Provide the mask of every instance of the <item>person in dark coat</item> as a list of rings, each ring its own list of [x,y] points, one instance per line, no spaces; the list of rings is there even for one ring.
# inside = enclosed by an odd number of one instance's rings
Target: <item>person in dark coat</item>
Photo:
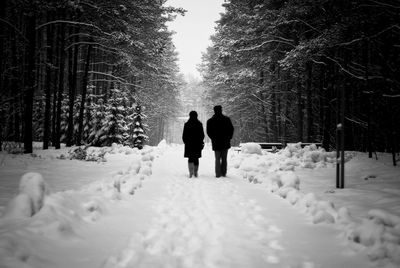
[[[218,105],[214,107],[214,115],[207,121],[206,130],[207,134],[210,138],[212,142],[212,148],[215,154],[215,172],[217,178],[221,176],[225,177],[227,172],[227,156],[228,150],[231,146],[229,141],[233,138],[234,129],[230,118],[222,114],[222,106]]]
[[[185,145],[184,153],[184,157],[189,159],[188,160],[189,175],[190,179],[193,175],[198,178],[199,158],[201,158],[201,153],[204,146],[204,142],[203,141],[205,136],[202,123],[197,119],[198,115],[196,111],[191,111],[189,114],[189,119],[184,125],[183,133],[182,138]]]

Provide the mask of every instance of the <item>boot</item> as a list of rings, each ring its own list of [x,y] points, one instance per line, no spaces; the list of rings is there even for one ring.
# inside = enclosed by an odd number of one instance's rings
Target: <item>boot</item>
[[[188,163],[189,174],[189,178],[193,178],[192,177],[194,173],[194,163]]]
[[[194,165],[194,176],[197,178],[198,177],[198,173],[199,165]]]

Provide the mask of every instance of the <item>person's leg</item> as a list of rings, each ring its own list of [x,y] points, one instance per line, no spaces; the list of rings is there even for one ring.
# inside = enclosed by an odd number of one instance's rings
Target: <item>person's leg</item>
[[[216,150],[215,152],[214,150],[215,156],[215,173],[217,178],[221,176],[221,151]]]
[[[227,172],[227,157],[228,149],[226,149],[221,151],[221,175],[225,177]]]
[[[194,176],[197,177],[198,177],[199,160],[197,157],[196,160],[195,158],[193,162],[194,164]]]
[[[190,178],[193,176],[194,172],[194,165],[193,161],[194,161],[193,159],[189,157],[188,161],[189,177]]]

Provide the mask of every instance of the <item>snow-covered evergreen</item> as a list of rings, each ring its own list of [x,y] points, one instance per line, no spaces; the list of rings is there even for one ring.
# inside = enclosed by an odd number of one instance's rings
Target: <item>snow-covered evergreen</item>
[[[114,143],[124,144],[129,136],[128,132],[128,128],[126,120],[127,112],[127,106],[129,102],[126,92],[123,89],[115,88],[111,90],[110,95],[105,106],[104,117],[102,121],[102,126],[100,130],[99,141],[101,145],[105,146],[109,146]]]
[[[133,116],[134,123],[133,128],[133,136],[132,134],[133,145],[135,148],[142,149],[144,145],[144,143],[148,138],[145,134],[143,122],[144,115],[142,113],[142,108],[139,104],[135,109],[135,112]]]

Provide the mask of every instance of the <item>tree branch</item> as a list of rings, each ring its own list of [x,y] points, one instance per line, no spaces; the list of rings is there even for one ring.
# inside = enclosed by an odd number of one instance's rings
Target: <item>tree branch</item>
[[[249,51],[257,49],[267,44],[272,43],[274,42],[287,44],[293,47],[296,47],[293,44],[285,41],[277,40],[267,40],[269,41],[265,41],[258,45],[256,45],[252,47],[245,48],[236,50],[236,52]]]
[[[22,32],[9,22],[5,20],[0,18],[0,21],[3,22],[11,28],[22,37],[25,42],[28,42],[28,40]]]
[[[76,25],[88,26],[96,29],[102,33],[106,35],[111,36],[111,34],[109,33],[104,32],[101,28],[95,25],[87,23],[81,22],[72,21],[60,20],[56,20],[48,22],[47,22],[43,24],[39,25],[34,29],[39,30],[44,27],[49,25],[61,23]]]

